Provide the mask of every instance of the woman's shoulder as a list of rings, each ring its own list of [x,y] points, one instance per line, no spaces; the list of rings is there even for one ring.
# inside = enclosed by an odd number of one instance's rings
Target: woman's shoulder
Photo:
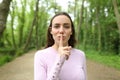
[[[37,55],[44,55],[50,51],[50,47],[46,48],[40,50],[37,50],[35,54],[35,55],[39,56]]]
[[[73,51],[80,52],[80,53],[84,53],[85,52],[81,50],[76,48],[73,48]]]
[[[72,49],[73,53],[77,53],[76,54],[85,56],[84,50],[83,52],[82,50],[75,48]]]

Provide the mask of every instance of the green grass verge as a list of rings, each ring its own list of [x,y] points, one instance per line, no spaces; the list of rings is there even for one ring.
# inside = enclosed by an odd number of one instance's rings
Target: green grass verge
[[[93,49],[93,47],[90,47],[90,46],[85,49],[84,49],[82,45],[78,45],[80,46],[77,46],[77,48],[83,50],[85,52],[87,59],[89,59],[102,64],[107,66],[112,67],[118,70],[120,70],[120,55],[116,55],[114,52],[104,51],[99,52],[99,51]]]
[[[98,53],[98,51],[88,50],[85,51],[86,55],[87,58],[95,61],[108,66],[111,67],[115,68],[119,70],[120,70],[120,56],[116,55],[113,54],[108,52],[104,52]]]
[[[12,56],[8,55],[0,55],[0,66],[4,65],[5,63],[9,62],[14,58]]]

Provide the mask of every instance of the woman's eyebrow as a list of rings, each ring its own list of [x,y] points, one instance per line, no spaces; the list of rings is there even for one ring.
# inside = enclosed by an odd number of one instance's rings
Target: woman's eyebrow
[[[61,25],[59,23],[55,23],[54,25]]]
[[[64,23],[64,25],[70,25],[70,23]]]
[[[70,25],[70,23],[63,23],[63,25]],[[62,25],[60,23],[56,23],[53,25]]]

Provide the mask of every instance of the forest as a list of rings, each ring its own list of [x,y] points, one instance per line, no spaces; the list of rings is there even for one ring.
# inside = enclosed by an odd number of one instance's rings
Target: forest
[[[69,0],[67,4],[66,3],[67,8],[65,9],[56,1],[58,0],[0,0],[0,65],[4,64],[3,63],[11,61],[14,58],[12,57],[16,57],[20,56],[26,52],[35,49],[37,50],[43,48],[46,44],[46,34],[49,23],[50,20],[52,16],[58,12],[64,11],[69,13],[72,17],[72,19],[74,23],[76,34],[76,38],[77,42],[76,47],[82,49],[88,53],[92,50],[92,51],[96,51],[99,54],[104,55],[104,53],[107,55],[113,55],[119,57],[120,55],[120,0]],[[89,50],[88,52],[86,51]]]

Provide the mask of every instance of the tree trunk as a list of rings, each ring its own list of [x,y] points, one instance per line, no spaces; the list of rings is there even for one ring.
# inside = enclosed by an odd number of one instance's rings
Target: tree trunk
[[[12,40],[14,49],[18,48],[17,47],[15,41],[14,30],[13,25],[14,25],[15,13],[15,8],[14,10],[15,6],[13,3],[12,6],[13,11],[9,13],[11,13],[11,25],[12,33],[11,31],[12,36]]]
[[[86,18],[84,21],[85,25],[84,23],[84,27],[83,30],[84,28],[83,35],[83,47],[86,51],[86,44],[88,36],[87,37],[87,33],[88,29],[87,31],[88,24],[88,20],[87,17],[88,19],[87,9],[84,10],[84,11]],[[89,40],[89,39],[88,38],[88,40]]]
[[[100,20],[99,16],[100,12],[99,13],[100,7],[98,5],[96,8],[96,25],[98,32],[98,51],[101,51],[101,30],[100,21],[98,20]]]
[[[79,42],[79,40],[80,28],[82,25],[83,16],[84,4],[84,0],[82,0],[81,11],[80,16],[80,20],[78,25],[77,38],[78,44]]]
[[[33,28],[36,22],[38,11],[39,0],[37,0],[36,5],[36,9],[34,13],[34,17],[30,30],[28,37],[26,41],[26,43],[24,47],[24,51],[26,51],[30,42],[33,30]]]
[[[22,1],[21,0],[22,9],[22,13],[20,13],[18,17],[19,17],[20,21],[19,32],[19,46],[20,48],[23,44],[23,32],[25,25],[25,16],[26,4],[26,0]]]
[[[117,24],[119,31],[119,35],[120,33],[120,16],[117,5],[117,1],[116,0],[112,0],[114,8],[114,12],[117,20]]]
[[[0,2],[0,39],[6,27],[7,15],[8,17],[10,3],[12,0],[3,0],[1,4]]]
[[[119,38],[119,42],[118,47],[119,45],[119,51],[118,49],[120,55],[120,16],[117,5],[117,1],[116,0],[112,0],[113,5],[114,9],[114,11],[117,21],[116,19],[118,28]]]
[[[75,0],[74,12],[74,16],[76,19],[76,17],[77,9],[76,11],[77,7],[77,1],[79,0]]]
[[[38,19],[38,14],[37,12],[36,19],[36,47],[37,51],[39,48],[39,44],[38,46],[39,40],[39,34],[38,36],[39,31],[39,27],[38,22],[39,24]]]

